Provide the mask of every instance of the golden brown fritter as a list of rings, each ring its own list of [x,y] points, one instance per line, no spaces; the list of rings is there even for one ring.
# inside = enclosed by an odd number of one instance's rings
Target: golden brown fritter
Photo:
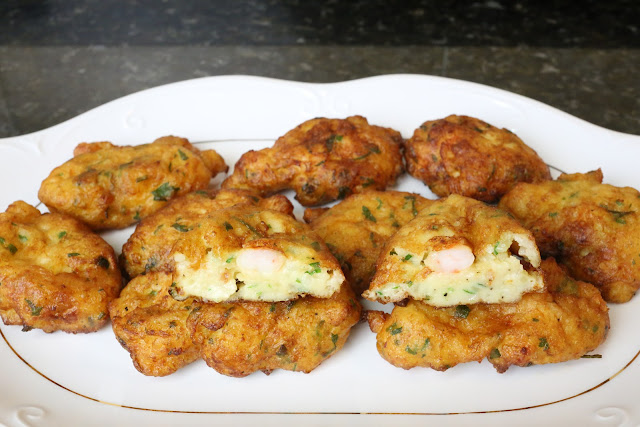
[[[0,314],[5,324],[22,325],[27,329],[38,328],[48,333],[58,330],[73,333],[95,332],[108,320],[108,303],[119,295],[122,281],[114,251],[104,240],[79,221],[62,214],[41,214],[37,209],[22,201],[17,201],[9,206],[6,212],[0,214]]]
[[[130,354],[136,369],[145,375],[154,376],[166,376],[199,358],[199,348],[193,342],[186,326],[186,321],[193,307],[193,300],[176,301],[170,294],[171,286],[171,276],[163,272],[149,272],[132,280],[122,292],[120,296],[110,304],[109,309],[112,321],[112,328],[119,342]]]
[[[175,199],[169,202],[164,208],[144,219],[138,224],[134,233],[129,237],[122,250],[122,256],[124,267],[131,278],[146,271],[155,270],[168,270],[168,256],[176,241],[192,230],[201,219],[205,218],[220,209],[238,205],[250,205],[278,211],[288,215],[292,215],[293,207],[290,201],[283,195],[277,195],[264,199],[258,197],[248,190],[225,189],[221,190],[197,191]]]
[[[501,200],[500,207],[511,212],[524,226],[532,230],[543,255],[556,257],[561,264],[565,265],[572,276],[596,285],[606,301],[618,303],[629,301],[640,286],[640,193],[631,187],[616,187],[602,183],[602,172],[598,170],[584,174],[561,175],[557,180],[538,184],[519,184]]]
[[[499,129],[478,119],[466,116],[451,115],[443,119],[424,122],[406,143],[405,150],[405,158],[408,172],[413,176],[423,181],[437,195],[442,197],[451,194],[459,194],[488,202],[495,202],[518,182],[539,182],[551,179],[548,167],[539,156],[518,137],[506,129]]]
[[[201,152],[183,138],[168,136],[157,139],[153,143],[134,146],[116,146],[108,142],[82,143],[75,149],[73,158],[53,170],[43,182],[38,194],[41,201],[53,212],[66,213],[84,222],[95,230],[121,228],[128,226],[158,210],[174,197],[207,187],[212,176],[227,170],[224,160],[213,150]]]
[[[433,202],[416,194],[394,191],[368,191],[364,193],[352,195],[330,209],[323,208],[309,209],[305,210],[305,219],[309,222],[311,227],[325,242],[333,254],[339,260],[344,274],[358,296],[367,288],[375,270],[375,263],[386,242],[397,230],[415,217],[419,211]]]
[[[408,297],[426,301],[433,306],[451,306],[459,304],[506,302],[516,302],[525,292],[540,291],[545,287],[542,278],[536,269],[540,264],[540,255],[532,234],[503,211],[476,200],[455,194],[434,202],[418,212],[415,218],[402,227],[388,240],[377,262],[376,271],[368,290],[363,293],[364,298],[384,303],[400,301]]]
[[[175,243],[169,257],[173,262],[172,272],[177,296],[197,296],[212,302],[221,302],[234,300],[267,301],[283,301],[307,295],[325,298],[336,292],[345,279],[339,264],[321,239],[308,226],[283,213],[246,205],[218,210],[194,224],[191,232],[186,233]]]
[[[202,356],[208,365],[224,375],[243,377],[260,370],[268,374],[275,369],[283,369],[308,373],[343,347],[352,327],[360,320],[361,308],[349,286],[345,283],[329,298],[306,297],[302,299],[278,302],[249,302],[197,304],[188,320],[188,325],[195,343],[201,346]]]
[[[293,189],[296,193],[296,199],[304,206],[316,205],[343,198],[352,193],[359,193],[366,189],[383,190],[394,182],[403,170],[401,150],[402,138],[398,131],[368,124],[367,120],[359,115],[343,119],[318,118],[304,122],[278,139],[273,147],[245,153],[236,164],[233,173],[221,184],[225,188],[236,188],[253,189],[266,196],[284,189]]]
[[[406,307],[396,306],[390,314],[375,311],[367,314],[371,330],[377,333],[377,348],[382,357],[395,366],[407,369],[420,366],[443,371],[458,364],[487,358],[495,367],[498,372],[505,372],[511,365],[522,366],[561,362],[579,358],[598,347],[605,339],[609,326],[608,308],[595,287],[587,283],[573,280],[550,258],[541,263],[548,292],[526,294],[518,303],[482,304],[444,308],[436,308],[419,301],[409,301]]]

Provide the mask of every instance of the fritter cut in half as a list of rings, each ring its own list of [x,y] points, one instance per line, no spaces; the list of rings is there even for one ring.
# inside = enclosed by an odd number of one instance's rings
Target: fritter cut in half
[[[123,284],[114,251],[103,239],[77,220],[62,214],[41,214],[36,208],[22,201],[17,201],[8,207],[7,211],[0,214],[0,315],[6,325],[22,325],[25,329],[38,328],[48,333],[60,330],[71,333],[86,333],[96,331],[108,321],[108,303],[118,296]]]
[[[402,226],[414,218],[420,210],[430,205],[432,201],[411,193],[392,191],[368,191],[364,193],[352,195],[331,208],[314,208],[305,210],[305,218],[313,229],[326,243],[333,254],[338,260],[347,279],[358,296],[367,288],[375,271],[375,263],[388,239]]]
[[[200,222],[193,230],[176,242],[170,255],[175,264],[173,279],[176,298],[194,296],[213,303],[238,300],[253,301],[282,301],[309,295],[326,299],[339,289],[345,279],[339,264],[331,254],[323,241],[306,225],[283,213],[249,206],[241,206],[219,210]]]
[[[200,151],[183,138],[168,136],[157,139],[153,143],[134,146],[116,146],[108,142],[84,143],[78,145],[74,151],[74,157],[52,171],[42,184],[38,194],[41,201],[53,212],[62,212],[82,221],[95,230],[123,228],[136,222],[163,207],[172,198],[195,190],[206,189],[212,177],[227,170],[224,160],[213,150]]]
[[[540,264],[540,255],[532,234],[504,212],[476,200],[452,194],[447,198],[436,201],[418,213],[416,217],[401,228],[387,243],[377,263],[377,270],[367,291],[362,294],[365,298],[383,303],[401,301],[408,297],[441,307],[461,304],[511,302],[518,301],[524,293],[542,291],[544,287],[542,276],[536,269]]]
[[[609,326],[608,308],[596,288],[588,283],[573,280],[551,259],[543,260],[541,267],[547,287],[546,292],[525,294],[520,301],[512,303],[462,305],[455,307],[437,308],[421,301],[409,301],[406,306],[396,306],[390,314],[377,311],[369,312],[368,319],[371,330],[377,334],[377,348],[382,357],[393,365],[402,368],[427,367],[442,371],[461,363],[488,359],[501,374],[513,365],[524,366],[561,362],[579,358],[598,347],[605,340]]]
[[[199,226],[199,222],[218,210],[239,205],[248,205],[278,211],[288,215],[292,215],[293,207],[290,201],[283,195],[276,195],[265,199],[255,196],[253,192],[246,190],[225,189],[221,190],[200,190],[177,198],[169,202],[164,208],[144,219],[138,224],[135,231],[129,238],[123,247],[122,252],[123,264],[128,274],[133,277],[148,271],[159,270],[168,270],[170,261],[169,255],[174,243]]]
[[[528,146],[518,137],[507,129],[500,129],[474,117],[451,115],[443,119],[424,122],[406,143],[405,150],[405,158],[408,172],[414,177],[423,181],[437,195],[442,197],[452,194],[458,194],[487,202],[494,202],[519,182],[539,182],[551,179],[549,168],[533,149]]]
[[[221,184],[225,188],[254,189],[264,196],[286,189],[295,189],[297,199],[304,207],[326,203],[366,189],[383,190],[394,182],[403,171],[401,150],[402,140],[401,134],[392,129],[371,125],[362,116],[354,116],[344,119],[318,118],[304,122],[278,139],[272,147],[245,153],[236,164],[233,173]]]
[[[606,301],[617,303],[629,301],[640,287],[640,194],[636,189],[602,184],[602,172],[598,170],[583,174],[562,174],[554,181],[536,184],[519,184],[501,200],[500,207],[511,212],[523,225],[532,231],[543,255],[555,257],[559,262],[567,267],[570,275],[593,284],[599,288]]]

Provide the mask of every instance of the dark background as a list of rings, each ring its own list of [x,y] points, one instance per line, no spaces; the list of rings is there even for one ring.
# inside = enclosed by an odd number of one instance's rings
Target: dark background
[[[18,135],[46,128],[120,96],[165,83],[209,75],[248,74],[311,82],[332,82],[388,73],[413,73],[439,75],[482,83],[534,98],[596,124],[623,132],[640,134],[640,2],[631,0],[570,2],[493,0],[472,2],[450,1],[190,1],[4,0],[0,2],[0,137]]]

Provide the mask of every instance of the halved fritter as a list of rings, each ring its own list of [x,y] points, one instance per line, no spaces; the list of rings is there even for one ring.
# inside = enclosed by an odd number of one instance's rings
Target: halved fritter
[[[360,295],[368,287],[375,270],[375,263],[388,239],[402,226],[414,218],[420,210],[430,205],[431,201],[415,194],[395,191],[368,191],[361,194],[352,195],[329,209],[324,208],[306,209],[305,216],[311,227],[325,242],[333,254],[337,258],[348,281],[352,286],[356,294]]]
[[[528,146],[519,138],[507,129],[499,129],[475,117],[451,115],[443,119],[424,122],[405,144],[405,157],[408,172],[413,176],[423,181],[437,195],[443,197],[453,193],[488,202],[494,202],[519,182],[539,182],[551,179],[549,168],[533,149]]]
[[[122,255],[124,267],[130,276],[134,277],[147,271],[160,270],[168,270],[170,261],[168,257],[175,242],[198,226],[199,221],[209,216],[217,210],[238,205],[249,205],[278,211],[288,215],[292,215],[293,207],[290,201],[283,195],[277,195],[264,199],[256,196],[251,191],[243,190],[224,189],[222,190],[200,190],[175,199],[169,202],[164,208],[144,219],[138,224],[135,231],[129,238],[122,249]]]
[[[208,365],[224,375],[242,377],[259,370],[269,374],[274,368],[308,373],[343,347],[352,327],[360,320],[361,308],[348,284],[344,283],[338,291],[328,298],[305,297],[300,299],[271,303],[267,302],[197,303],[188,320],[188,325],[195,343],[200,346],[202,355]]]
[[[223,160],[214,150],[200,151],[183,138],[168,136],[157,139],[153,143],[134,146],[115,146],[109,142],[83,143],[76,147],[73,158],[53,170],[43,182],[38,194],[41,201],[53,212],[62,212],[86,223],[94,230],[122,228],[132,224],[165,206],[168,200],[195,190],[206,189],[212,177],[228,169]]]
[[[149,272],[130,281],[119,297],[110,304],[109,309],[112,321],[112,328],[120,344],[129,352],[136,369],[145,375],[154,376],[166,376],[195,360],[200,356],[198,346],[194,344],[185,323],[193,307],[193,299],[178,301],[171,296],[171,276],[163,272]]]
[[[401,152],[402,137],[397,131],[369,124],[363,116],[353,116],[345,119],[317,118],[304,122],[278,139],[272,147],[244,153],[235,166],[233,173],[221,184],[225,188],[254,189],[264,196],[286,189],[294,189],[297,195],[296,199],[304,206],[316,205],[343,198],[349,194],[361,192],[367,189],[384,190],[404,171]]]
[[[420,301],[409,301],[406,306],[395,306],[391,314],[376,311],[367,313],[371,330],[377,334],[377,348],[382,357],[395,366],[407,369],[415,367],[428,367],[442,371],[461,363],[486,359],[493,364],[498,372],[504,372],[512,365],[523,366],[561,362],[579,358],[598,347],[605,340],[609,326],[608,308],[597,289],[588,283],[573,280],[551,259],[546,259],[541,266],[547,287],[546,292],[526,294],[516,303],[462,305],[457,307],[437,308]]]
[[[61,214],[44,214],[25,202],[17,201],[9,206],[6,212],[0,214],[0,314],[5,324],[23,325],[25,329],[38,328],[46,332],[60,330],[72,333],[97,331],[108,319],[108,303],[118,296],[123,283],[113,249],[99,236],[95,234],[85,225],[69,216]]]
[[[250,206],[240,206],[216,211],[196,224],[191,232],[185,234],[174,246],[170,256],[174,263],[173,275],[176,297],[194,296],[213,302],[240,300],[253,301],[283,301],[306,295],[327,298],[337,291],[345,278],[339,264],[319,237],[306,225],[283,213]]]
[[[450,306],[483,302],[514,302],[519,300],[524,293],[543,290],[544,284],[541,275],[536,269],[540,263],[540,256],[532,234],[503,211],[472,199],[457,195],[453,195],[435,202],[420,211],[416,217],[398,230],[385,246],[377,263],[377,269],[368,290],[363,293],[364,298],[384,303],[400,301],[408,297],[426,302],[435,306]]]
[[[532,231],[542,253],[546,256],[553,256],[566,267],[572,276],[596,285],[606,301],[618,303],[629,301],[640,287],[640,192],[630,187],[617,187],[602,183],[602,172],[598,170],[583,174],[562,174],[554,181],[536,184],[519,184],[501,200],[500,207],[510,212],[526,227]]]

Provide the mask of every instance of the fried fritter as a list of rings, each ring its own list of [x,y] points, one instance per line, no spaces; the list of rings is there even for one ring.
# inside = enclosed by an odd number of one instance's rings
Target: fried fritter
[[[77,220],[62,214],[41,214],[37,209],[22,201],[17,201],[9,206],[6,212],[0,214],[0,283],[0,315],[6,325],[23,325],[25,329],[38,328],[48,333],[59,330],[71,333],[84,333],[97,331],[108,319],[108,303],[119,295],[122,281],[114,251],[103,239]]]
[[[321,239],[306,225],[283,213],[252,206],[237,206],[216,211],[193,225],[193,229],[176,242],[170,254],[175,266],[172,270],[175,284],[176,297],[195,296],[211,302],[220,302],[236,300],[255,301],[282,301],[308,295],[324,298],[329,297],[338,290],[344,279],[340,266]]]
[[[375,270],[375,263],[385,243],[397,230],[415,217],[420,210],[430,205],[432,201],[415,194],[395,191],[370,191],[360,194],[352,195],[330,209],[320,208],[305,210],[305,217],[314,231],[324,240],[331,251],[340,263],[347,279],[358,296],[367,288]]]
[[[562,264],[568,267],[569,275],[596,285],[606,301],[618,303],[629,301],[640,287],[640,193],[632,188],[602,184],[602,172],[598,170],[583,174],[562,174],[557,180],[536,184],[519,184],[501,200],[500,207],[511,212],[524,226],[532,230],[541,251],[546,256],[553,256]]]
[[[199,347],[193,343],[191,336],[186,326],[186,322],[193,306],[193,298],[178,302],[170,295],[171,285],[171,276],[163,272],[149,272],[132,280],[122,292],[120,296],[110,304],[109,309],[112,321],[112,328],[119,342],[130,354],[136,369],[145,375],[154,376],[163,376],[168,375],[199,358]]]
[[[506,129],[499,129],[478,119],[466,116],[451,115],[443,119],[424,122],[405,144],[405,157],[408,172],[413,176],[423,181],[437,195],[442,197],[451,194],[459,194],[487,202],[495,202],[518,182],[539,182],[551,179],[549,169],[537,153],[514,134]]]
[[[245,153],[236,164],[233,173],[221,184],[225,188],[236,188],[253,189],[266,196],[284,189],[293,189],[296,193],[296,199],[304,206],[323,204],[368,189],[383,190],[394,182],[403,171],[401,150],[402,138],[398,131],[368,124],[367,120],[359,115],[343,119],[318,118],[304,122],[278,139],[273,147]]]
[[[322,362],[342,348],[352,328],[360,319],[361,308],[349,286],[345,282],[338,291],[328,298],[305,297],[301,299],[271,303],[263,302],[209,303],[197,304],[187,322],[195,343],[201,347],[202,356],[208,365],[224,375],[242,377],[259,370],[269,373],[276,368],[309,373]]]
[[[250,205],[278,211],[288,215],[292,215],[293,207],[290,201],[283,195],[277,195],[264,199],[258,197],[248,190],[223,189],[221,190],[197,191],[175,199],[169,202],[164,208],[144,219],[138,224],[135,231],[129,238],[123,247],[122,252],[123,264],[128,274],[132,277],[150,270],[167,270],[169,261],[168,256],[175,242],[193,229],[199,221],[217,210],[238,205]]]
[[[505,372],[511,365],[522,366],[561,362],[579,358],[598,347],[605,339],[609,326],[608,308],[595,287],[587,283],[573,280],[551,259],[546,259],[541,266],[547,286],[547,292],[525,294],[518,303],[482,304],[444,308],[437,308],[420,301],[409,301],[406,307],[396,306],[390,314],[379,312],[368,312],[368,318],[371,330],[377,333],[377,348],[382,357],[395,366],[407,369],[420,366],[443,371],[458,364],[487,358],[500,373]]]
[[[201,152],[183,138],[168,136],[157,139],[153,143],[136,146],[115,146],[109,142],[83,143],[76,147],[73,158],[53,170],[43,182],[38,194],[41,201],[53,212],[66,213],[84,222],[95,230],[122,228],[132,224],[165,206],[167,201],[174,197],[207,187],[212,176],[228,169],[223,160],[213,149]]]
[[[377,268],[368,290],[363,293],[364,298],[384,303],[400,301],[408,297],[424,301],[435,306],[448,306],[486,302],[516,302],[525,292],[540,291],[544,288],[542,277],[536,269],[540,264],[540,255],[532,234],[505,212],[476,200],[454,194],[444,199],[440,199],[418,212],[416,217],[398,230],[386,244],[377,263]]]

